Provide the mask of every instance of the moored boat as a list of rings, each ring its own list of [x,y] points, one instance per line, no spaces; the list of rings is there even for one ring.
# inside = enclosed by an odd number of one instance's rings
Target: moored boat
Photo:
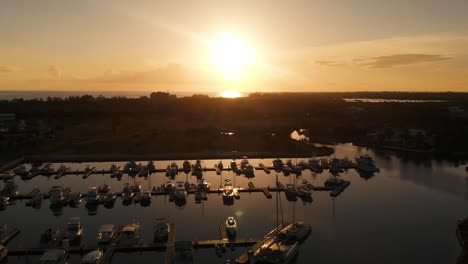
[[[102,261],[104,255],[102,250],[98,249],[96,249],[86,254],[81,261],[81,264],[100,264]]]
[[[39,259],[40,264],[66,264],[67,262],[68,254],[67,250],[63,249],[49,249],[41,256],[40,261]]]
[[[153,237],[154,242],[163,242],[167,241],[168,237],[168,234],[170,230],[170,226],[168,223],[164,222],[160,222],[156,224],[153,230],[154,238]]]
[[[380,172],[380,169],[376,167],[373,160],[370,156],[366,155],[365,155],[357,158],[356,159],[356,166],[358,170],[362,170],[362,171],[371,173]]]
[[[103,225],[99,228],[97,238],[99,244],[106,244],[110,243],[115,233],[115,225],[111,224],[105,224],[107,225]]]
[[[72,217],[68,219],[68,221],[65,236],[65,238],[70,240],[71,241],[75,241],[80,240],[83,235],[83,230],[84,230],[79,217]]]
[[[140,228],[139,224],[130,224],[124,226],[121,231],[120,240],[119,244],[124,245],[135,245],[140,244]]]
[[[226,179],[224,184],[222,196],[223,196],[223,201],[228,203],[232,203],[234,199],[234,192],[232,184],[230,180],[228,179]]]
[[[227,233],[230,237],[232,237],[236,236],[237,228],[237,222],[234,217],[228,217],[225,222],[226,229]]]

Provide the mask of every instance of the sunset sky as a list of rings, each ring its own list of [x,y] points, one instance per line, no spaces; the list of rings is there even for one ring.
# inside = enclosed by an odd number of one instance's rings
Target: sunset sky
[[[413,91],[468,91],[468,1],[464,0],[404,0],[287,1],[132,1],[2,0],[0,4],[0,90],[154,90],[194,92],[198,93],[231,90],[243,92],[264,91],[312,92],[317,91],[379,91],[390,90]]]

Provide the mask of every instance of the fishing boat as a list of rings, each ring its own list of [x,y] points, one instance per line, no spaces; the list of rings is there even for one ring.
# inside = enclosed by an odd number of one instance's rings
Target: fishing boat
[[[170,230],[170,226],[168,223],[164,222],[160,222],[156,224],[153,230],[154,237],[153,241],[156,242],[163,242],[167,241],[168,237],[168,234]]]
[[[234,217],[228,217],[225,222],[226,229],[227,233],[230,237],[235,237],[237,229],[237,223]]]
[[[305,240],[307,238],[311,231],[311,225],[305,223],[301,221],[297,221],[289,224],[280,230],[280,231],[277,236],[282,241],[286,243],[290,243],[301,242]]]
[[[97,187],[89,187],[87,192],[86,195],[86,199],[87,205],[96,205],[100,202],[101,198],[100,193],[99,195]]]
[[[174,198],[178,201],[185,201],[186,199],[187,192],[186,190],[183,182],[179,181],[180,182],[177,182],[175,187],[174,190]]]
[[[40,260],[40,264],[65,264],[67,263],[68,253],[65,249],[49,249],[41,256]]]
[[[73,207],[77,207],[81,202],[81,198],[82,196],[80,192],[74,192],[69,194],[67,199],[69,203],[69,205]]]
[[[121,231],[120,240],[119,244],[122,245],[135,245],[140,244],[140,228],[139,224],[130,224],[124,226]]]
[[[65,238],[70,240],[71,241],[75,241],[80,240],[83,235],[83,232],[84,230],[79,217],[72,217],[68,219],[68,221],[65,236]]]
[[[233,187],[231,181],[232,180],[226,179],[224,185],[222,196],[223,196],[223,201],[230,203],[232,203],[234,199],[234,192]]]
[[[110,243],[114,236],[115,232],[115,225],[111,224],[105,224],[107,225],[103,225],[99,228],[97,238],[99,244],[106,244]]]
[[[191,171],[192,167],[189,161],[188,162],[187,160],[183,162],[183,171],[188,174]]]
[[[81,261],[81,264],[99,264],[102,262],[103,258],[104,255],[102,250],[98,249],[96,249],[86,254]]]

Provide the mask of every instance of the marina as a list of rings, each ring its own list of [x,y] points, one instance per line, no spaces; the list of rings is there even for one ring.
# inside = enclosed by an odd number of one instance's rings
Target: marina
[[[255,177],[250,178],[225,168],[217,175],[215,167],[220,160],[199,160],[204,181],[201,185],[196,175],[186,174],[183,169],[183,161],[154,161],[154,168],[148,176],[140,175],[141,167],[133,177],[122,170],[127,162],[114,161],[102,163],[52,163],[55,172],[42,172],[30,179],[23,180],[21,171],[13,177],[19,188],[10,197],[10,205],[0,211],[2,221],[13,227],[16,222],[12,217],[21,212],[40,216],[39,232],[49,228],[62,230],[66,228],[67,218],[79,216],[84,229],[84,234],[79,245],[71,244],[69,249],[70,263],[80,263],[81,256],[102,248],[104,263],[123,263],[128,260],[127,255],[139,258],[142,263],[150,263],[152,258],[162,262],[171,256],[177,260],[176,248],[181,249],[181,244],[176,241],[190,241],[190,246],[194,251],[193,257],[195,263],[200,263],[201,259],[218,259],[223,262],[234,259],[242,263],[245,254],[256,247],[274,227],[275,220],[269,216],[275,209],[275,197],[278,192],[286,221],[291,221],[295,211],[297,219],[302,219],[312,224],[314,230],[321,229],[314,221],[313,212],[318,209],[322,214],[336,215],[344,210],[342,204],[349,199],[353,200],[357,189],[362,189],[386,178],[391,171],[387,167],[369,177],[361,177],[362,171],[346,168],[336,176],[324,167],[323,173],[316,173],[308,166],[309,158],[298,158],[297,163],[302,170],[301,175],[296,175],[292,170],[288,176],[274,170],[272,159],[248,159],[250,164],[255,168]],[[45,252],[45,247],[37,245],[39,234],[32,228],[23,229],[5,245],[9,251],[10,258],[26,263],[26,259],[36,259]],[[122,244],[115,240],[107,244],[100,244],[95,238],[101,225],[110,222],[118,228],[132,221],[138,217],[142,234],[141,243],[131,246]],[[174,243],[153,241],[154,217],[168,217],[174,229],[177,225],[177,237],[174,232]],[[299,249],[299,259],[308,259],[309,251],[318,252],[311,248],[310,242],[330,243],[321,240],[320,233],[313,232],[308,241],[304,242],[305,250]],[[56,207],[51,205],[50,192],[52,186],[59,186],[64,193],[63,205]],[[226,233],[225,220],[230,215],[235,217],[239,225],[236,237],[232,238]],[[165,187],[170,180],[175,188],[178,181],[186,193],[184,203],[179,202],[172,191],[171,187]],[[94,206],[89,206],[88,201],[88,187],[95,187],[102,200]],[[232,185],[232,202],[225,203],[222,197],[226,178]],[[173,162],[178,164],[178,174],[172,179],[166,176],[166,167]],[[130,204],[123,201],[124,196],[123,187],[127,182],[133,196]],[[285,197],[287,186],[293,186],[297,196],[297,201],[291,201]],[[152,198],[148,207],[135,200],[142,200],[147,189]],[[303,185],[312,192],[313,201],[303,200]],[[86,164],[96,167],[88,178],[76,177],[84,175]],[[114,164],[121,169],[123,175],[119,177],[112,177],[113,171],[110,167]],[[192,229],[190,222],[193,218],[204,222],[198,230]],[[62,165],[69,167],[69,171],[56,179],[55,174]],[[115,200],[107,206],[104,202],[102,192],[110,194]],[[260,167],[260,163],[269,165],[270,174]],[[217,256],[218,248],[226,247],[226,252],[222,252],[221,257]],[[314,158],[320,166],[327,164],[320,158]],[[334,177],[342,179],[331,185],[329,179]],[[16,166],[25,165],[27,172],[32,166],[28,163],[20,163]],[[81,203],[71,206],[72,200],[81,199]],[[148,161],[134,161],[144,166],[148,165]],[[276,187],[276,174],[282,186]],[[380,160],[376,160],[375,165],[385,164]],[[40,201],[40,207],[33,205],[36,201]],[[229,164],[231,160],[223,160],[223,164]],[[291,165],[295,167],[296,160],[292,159]],[[195,164],[197,160],[189,160],[190,164]],[[256,212],[249,211],[250,206],[254,208]],[[6,187],[3,182],[0,189]],[[243,217],[244,213],[251,217]],[[30,210],[25,205],[31,205]],[[329,205],[328,209],[322,205]],[[285,165],[287,160],[283,158]]]

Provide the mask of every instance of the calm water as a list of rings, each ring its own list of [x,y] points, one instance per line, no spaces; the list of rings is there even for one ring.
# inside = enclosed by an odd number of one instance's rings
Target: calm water
[[[351,181],[350,187],[336,199],[331,198],[328,192],[314,192],[312,203],[305,204],[300,200],[294,203],[286,201],[284,194],[281,194],[285,222],[293,219],[293,210],[295,219],[301,219],[312,225],[313,230],[309,238],[301,247],[296,263],[455,263],[460,251],[455,235],[455,225],[457,220],[468,216],[468,182],[464,167],[444,162],[429,161],[421,163],[405,160],[387,153],[378,153],[346,144],[335,146],[337,158],[351,158],[368,152],[374,159],[382,171],[369,180],[362,179],[353,169],[342,174],[343,178]],[[21,228],[21,234],[9,243],[13,246],[37,246],[41,232],[50,227],[65,226],[68,217],[80,216],[85,228],[83,242],[92,245],[96,244],[96,233],[101,224],[111,223],[122,225],[136,220],[140,222],[144,241],[152,241],[152,228],[156,218],[166,217],[177,224],[176,240],[214,239],[219,237],[217,222],[231,215],[237,216],[239,227],[238,236],[260,238],[276,225],[275,199],[266,199],[262,193],[241,193],[241,199],[235,201],[233,206],[223,205],[222,196],[210,193],[208,200],[200,204],[195,204],[193,195],[188,197],[186,206],[178,207],[163,196],[152,197],[151,207],[143,207],[139,205],[123,206],[119,199],[111,210],[100,205],[96,215],[89,215],[83,203],[77,208],[64,207],[60,216],[55,216],[46,201],[39,211],[26,206],[20,201],[0,213],[0,222]],[[126,176],[120,181],[111,178],[107,175],[92,175],[85,181],[79,176],[68,175],[58,180],[40,176],[26,182],[16,179],[21,191],[27,192],[36,187],[47,192],[53,184],[67,184],[74,191],[85,192],[89,186],[97,186],[106,182],[115,191],[121,191],[124,183],[134,181]],[[127,263],[134,260],[140,263],[161,263],[164,258],[164,252],[146,252],[141,253],[119,253],[114,256],[112,263]],[[198,250],[195,254],[195,263],[223,263],[225,259],[236,257],[244,251],[241,247],[234,251],[228,250],[224,258],[217,258],[213,249]],[[213,172],[203,174],[214,188],[226,178],[232,179],[236,186],[247,187],[248,178],[224,171],[220,177]],[[136,177],[143,187],[149,189],[166,181],[164,173],[156,173],[146,180]],[[268,175],[257,170],[253,181],[258,186],[275,186],[275,174]],[[317,185],[322,185],[328,176],[328,172],[316,175],[307,170],[301,176]],[[27,258],[10,257],[9,263],[37,263],[39,255]],[[182,173],[177,176],[177,180],[185,181],[187,176],[194,183],[196,178]],[[251,159],[250,163],[254,165],[260,163],[271,164],[271,160]],[[94,163],[97,169],[108,169],[112,163]],[[293,182],[294,176],[285,177],[280,173],[279,178],[284,183]],[[219,160],[205,160],[202,165],[210,167]],[[73,255],[70,263],[79,263],[81,256]],[[82,168],[88,163],[78,164],[69,164],[73,169]],[[169,162],[156,162],[157,168],[165,168]],[[227,159],[224,164],[230,164]]]
[[[402,99],[388,99],[368,98],[344,98],[346,99],[342,99],[346,102],[357,102],[376,103],[438,103],[447,102],[447,100],[422,100]]]

